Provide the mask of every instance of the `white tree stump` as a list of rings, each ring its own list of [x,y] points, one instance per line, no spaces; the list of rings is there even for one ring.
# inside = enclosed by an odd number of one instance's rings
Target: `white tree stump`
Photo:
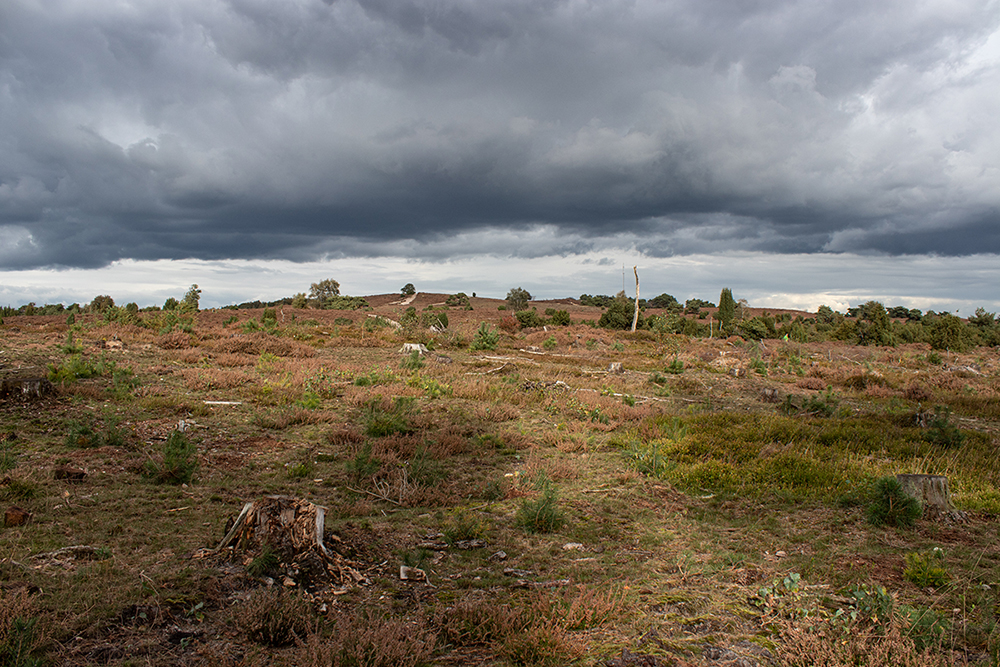
[[[924,517],[933,520],[941,520],[957,522],[966,522],[968,518],[966,513],[956,509],[951,501],[947,477],[940,475],[918,474],[899,474],[895,476],[906,493],[920,500],[924,509]]]

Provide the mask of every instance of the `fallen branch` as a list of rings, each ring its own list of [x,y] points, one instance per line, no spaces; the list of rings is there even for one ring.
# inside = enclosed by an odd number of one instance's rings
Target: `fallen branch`
[[[345,488],[356,493],[363,494],[367,494],[377,498],[394,504],[398,506],[403,506],[398,502],[381,494],[361,489],[357,489],[350,487],[345,486]]]

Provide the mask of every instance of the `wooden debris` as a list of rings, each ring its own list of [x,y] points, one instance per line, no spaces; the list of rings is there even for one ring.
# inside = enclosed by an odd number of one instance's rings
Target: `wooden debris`
[[[325,508],[304,500],[281,496],[266,496],[246,504],[215,552],[226,550],[261,553],[266,548],[276,555],[287,576],[311,586],[321,584],[325,578],[341,585],[367,583],[367,579],[346,561],[343,556],[328,548],[324,542]]]
[[[400,580],[419,581],[427,581],[427,576],[425,571],[421,569],[400,565],[400,572],[399,576]]]

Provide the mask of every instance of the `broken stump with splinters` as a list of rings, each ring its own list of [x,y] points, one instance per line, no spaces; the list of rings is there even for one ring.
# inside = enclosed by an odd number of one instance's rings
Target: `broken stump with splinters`
[[[226,549],[246,554],[248,562],[268,551],[276,556],[286,584],[313,589],[331,584],[345,586],[368,581],[345,558],[324,543],[325,508],[304,500],[281,496],[266,496],[246,504],[220,544],[214,551],[218,553]]]
[[[895,477],[900,483],[906,493],[920,500],[924,509],[924,517],[933,520],[941,520],[964,523],[968,520],[967,513],[957,510],[951,502],[947,477],[940,475],[918,474],[899,474]]]

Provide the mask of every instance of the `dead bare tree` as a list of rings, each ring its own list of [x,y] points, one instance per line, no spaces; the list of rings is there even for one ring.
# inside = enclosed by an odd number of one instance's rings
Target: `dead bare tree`
[[[637,267],[634,265],[633,270],[635,274],[636,284],[636,291],[634,313],[633,321],[631,329],[632,333],[636,331],[639,314],[639,280],[637,272]]]

